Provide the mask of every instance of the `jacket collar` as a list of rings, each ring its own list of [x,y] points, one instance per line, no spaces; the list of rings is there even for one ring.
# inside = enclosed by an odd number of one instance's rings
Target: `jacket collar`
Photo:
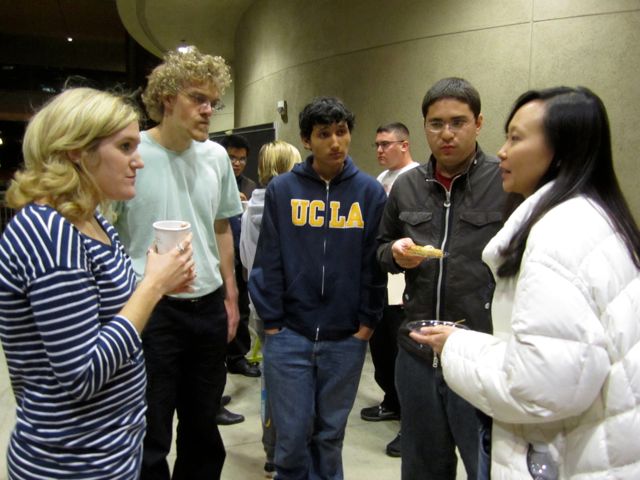
[[[497,274],[497,270],[502,263],[502,257],[500,253],[503,249],[507,247],[511,239],[521,226],[530,216],[533,210],[552,186],[555,181],[551,181],[541,187],[518,206],[506,221],[502,229],[489,241],[484,250],[482,256],[483,260],[490,268],[495,277]]]
[[[477,142],[475,155],[469,163],[466,170],[458,176],[463,178],[471,176],[476,169],[483,163],[485,162],[486,156]],[[428,181],[435,181],[435,170],[436,160],[434,156],[430,154],[429,160],[418,168]],[[460,181],[456,182],[460,184]]]
[[[304,162],[295,165],[292,171],[293,173],[313,179],[321,182],[324,184],[325,182],[312,167],[313,159],[313,155],[309,155]],[[354,176],[358,171],[358,170],[350,156],[347,156],[344,162],[344,167],[338,175],[331,180],[330,184],[337,184],[345,180]]]

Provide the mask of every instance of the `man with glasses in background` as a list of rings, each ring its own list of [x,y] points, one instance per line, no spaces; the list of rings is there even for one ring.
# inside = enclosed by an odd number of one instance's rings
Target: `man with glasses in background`
[[[398,348],[396,339],[399,327],[404,318],[401,293],[404,289],[404,275],[400,273],[394,275],[388,274],[387,295],[382,319],[369,342],[372,360],[374,365],[374,379],[383,391],[384,397],[381,404],[361,409],[361,418],[366,421],[400,420],[400,406],[395,386],[395,365]],[[410,149],[410,132],[404,123],[396,122],[378,127],[374,145],[379,164],[387,169],[377,177],[388,195],[393,184],[400,174],[418,166],[418,163],[412,160]],[[400,443],[400,433],[386,446],[386,453],[395,458],[401,456]]]
[[[242,201],[248,201],[256,187],[256,183],[252,180],[243,174],[246,167],[248,157],[250,150],[250,145],[248,141],[244,136],[236,134],[225,135],[219,142],[226,149],[230,159]]]
[[[240,319],[236,338],[229,344],[227,354],[227,369],[229,373],[243,375],[249,377],[259,377],[261,373],[257,364],[249,362],[245,357],[251,346],[251,341],[249,329],[249,301],[245,276],[239,255],[239,244],[241,229],[241,215],[230,219],[234,238],[236,281],[239,293],[239,303]],[[244,136],[236,134],[224,136],[219,143],[226,149],[233,169],[242,202],[248,201],[256,187],[256,182],[242,174],[245,170],[250,149],[250,144]],[[218,424],[227,424],[223,416],[219,415]],[[230,415],[229,420],[231,420],[234,414]]]
[[[479,93],[468,81],[458,78],[446,78],[435,83],[426,93],[422,105],[426,138],[432,153],[428,162],[401,175],[394,183],[380,224],[378,258],[384,270],[392,273],[405,272],[406,286],[403,297],[406,320],[401,327],[398,336],[399,347],[396,366],[396,381],[402,414],[401,423],[402,479],[455,479],[457,467],[456,446],[459,451],[469,478],[477,478],[480,421],[475,408],[449,389],[444,381],[438,358],[432,350],[413,341],[408,334],[407,321],[422,320],[464,321],[466,328],[491,333],[491,302],[495,284],[491,274],[480,258],[484,246],[502,226],[502,211],[505,199],[497,157],[484,154],[476,142],[483,122]],[[447,253],[443,258],[427,259],[411,253],[409,249],[415,245],[431,245]]]
[[[225,355],[227,343],[234,338],[238,322],[238,296],[234,273],[233,237],[228,219],[243,213],[235,179],[225,149],[208,139],[210,118],[219,105],[219,98],[231,80],[228,66],[222,58],[202,54],[193,46],[183,53],[170,51],[161,64],[152,71],[142,98],[149,115],[158,125],[142,133],[139,151],[146,168],[137,172],[137,197],[116,207],[117,220],[115,224],[131,258],[137,275],[143,276],[146,253],[154,238],[153,223],[158,220],[181,220],[191,223],[193,256],[197,275],[191,292],[166,296],[159,301],[142,335],[147,375],[147,430],[144,442],[141,480],[198,479],[219,479],[226,453],[215,419],[226,381]],[[174,411],[177,412],[176,458],[172,476],[166,458],[171,448]]]

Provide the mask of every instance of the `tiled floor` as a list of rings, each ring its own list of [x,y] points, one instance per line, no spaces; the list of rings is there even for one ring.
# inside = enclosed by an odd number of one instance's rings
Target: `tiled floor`
[[[397,421],[373,422],[366,422],[360,419],[359,413],[361,408],[377,404],[381,398],[381,392],[373,380],[373,369],[371,361],[367,358],[355,404],[348,422],[343,455],[345,478],[349,480],[400,480],[400,459],[386,456],[384,449],[387,443],[394,438],[397,433],[399,426]],[[236,425],[220,427],[227,450],[227,457],[222,476],[222,480],[253,480],[263,479],[264,456],[261,442],[260,413],[260,380],[236,375],[229,375],[226,392],[232,396],[232,400],[228,408],[234,412],[243,414],[246,418],[245,422]],[[9,435],[13,426],[15,405],[9,382],[3,353],[0,353],[0,480],[6,480],[6,461],[5,454]],[[464,478],[464,470],[460,464],[458,478]]]

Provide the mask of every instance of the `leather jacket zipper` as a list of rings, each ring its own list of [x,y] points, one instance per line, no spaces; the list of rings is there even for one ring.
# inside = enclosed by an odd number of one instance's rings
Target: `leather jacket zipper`
[[[451,197],[454,183],[458,177],[455,177],[452,181],[449,189],[440,183],[436,181],[445,191],[445,201],[443,205],[445,211],[444,228],[444,233],[439,248],[445,251],[448,240],[450,224],[451,206]],[[442,303],[441,305],[444,271],[444,258],[438,259],[439,267],[436,291],[436,307],[435,312],[436,320],[441,320],[441,315]],[[438,367],[439,363],[439,358],[437,353],[433,352],[433,360],[432,365],[434,369]]]

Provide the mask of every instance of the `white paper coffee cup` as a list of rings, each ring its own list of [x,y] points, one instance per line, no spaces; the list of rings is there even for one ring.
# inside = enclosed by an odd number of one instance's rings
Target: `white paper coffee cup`
[[[177,246],[187,235],[191,230],[191,226],[189,222],[178,220],[161,220],[153,223],[156,246],[158,253],[162,254],[166,253]]]

